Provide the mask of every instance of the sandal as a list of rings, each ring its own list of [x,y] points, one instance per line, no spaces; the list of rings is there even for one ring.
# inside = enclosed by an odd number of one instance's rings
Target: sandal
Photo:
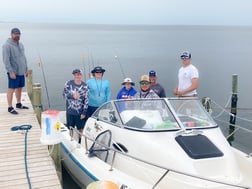
[[[16,108],[23,109],[29,109],[29,107],[25,106],[24,107],[21,103],[17,103],[16,106]]]
[[[13,107],[9,107],[8,110],[9,113],[14,114],[18,114],[18,113]]]

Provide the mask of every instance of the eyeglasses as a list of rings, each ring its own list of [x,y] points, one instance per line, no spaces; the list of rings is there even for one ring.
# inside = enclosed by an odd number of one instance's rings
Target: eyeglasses
[[[142,81],[141,80],[140,85],[149,85],[151,83],[148,81]]]
[[[97,73],[103,73],[101,72],[94,72]]]

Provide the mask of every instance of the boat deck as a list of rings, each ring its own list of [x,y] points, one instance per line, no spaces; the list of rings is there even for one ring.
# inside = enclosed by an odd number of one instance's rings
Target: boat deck
[[[23,110],[17,109],[19,113],[18,115],[13,115],[7,112],[7,104],[6,93],[1,93],[0,96],[0,166],[0,189],[12,189],[16,188],[21,189],[25,189],[30,188],[26,176],[26,172],[24,160],[25,154],[25,131],[13,131],[10,129],[14,126],[27,125],[31,125],[32,127],[27,134],[27,155],[26,153],[27,161],[28,173],[30,178],[31,188],[42,189],[58,189],[62,188],[59,177],[58,176],[52,159],[49,154],[47,146],[40,143],[40,126],[38,122],[31,103],[27,93],[26,92],[22,94],[22,104],[23,104],[31,108],[27,110]],[[16,102],[14,96],[13,101],[13,106]]]

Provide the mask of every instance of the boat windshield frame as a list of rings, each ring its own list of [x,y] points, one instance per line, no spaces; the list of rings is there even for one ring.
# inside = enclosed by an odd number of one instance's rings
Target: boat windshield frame
[[[157,131],[174,131],[183,130],[200,129],[213,128],[218,126],[205,109],[197,98],[158,98],[146,99],[142,99],[112,100],[104,104],[96,110],[96,111],[92,116],[99,120],[122,128],[141,131],[146,131],[150,132]]]

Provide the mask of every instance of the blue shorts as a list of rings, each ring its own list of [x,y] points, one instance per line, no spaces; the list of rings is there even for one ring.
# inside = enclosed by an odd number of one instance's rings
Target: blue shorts
[[[80,119],[80,115],[74,115],[66,114],[67,118],[66,116],[67,120],[67,126],[70,130],[70,126],[74,128],[76,126],[78,130],[81,129],[85,128],[84,127],[85,121],[87,119],[83,118],[85,119]]]
[[[25,86],[25,79],[24,75],[16,75],[16,79],[14,79],[10,78],[10,74],[8,73],[7,72],[8,78],[8,88],[14,89],[19,88],[21,88]]]

